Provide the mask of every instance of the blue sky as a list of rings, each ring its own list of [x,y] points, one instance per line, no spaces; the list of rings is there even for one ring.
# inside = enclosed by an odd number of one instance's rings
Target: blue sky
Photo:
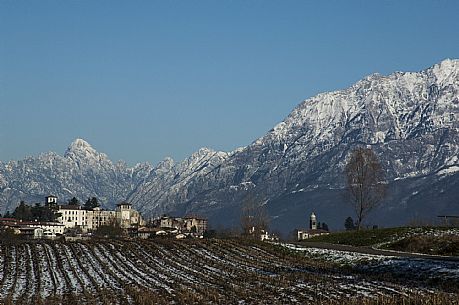
[[[130,164],[143,161],[158,162],[168,155],[179,161],[203,146],[228,151],[246,145],[263,135],[286,116],[302,100],[321,92],[345,88],[366,75],[376,72],[387,74],[396,71],[418,71],[446,58],[459,58],[459,1],[215,1],[0,1],[0,160],[7,161],[48,151],[63,153],[72,140],[78,137],[84,138],[98,150],[106,153],[114,160],[124,159]]]

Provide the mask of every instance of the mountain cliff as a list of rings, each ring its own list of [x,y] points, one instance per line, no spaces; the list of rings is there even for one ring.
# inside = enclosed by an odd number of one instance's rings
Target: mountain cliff
[[[431,202],[423,202],[421,194],[435,198],[433,185],[440,186],[438,192],[453,194],[455,189],[441,190],[442,181],[451,180],[451,185],[457,185],[454,173],[458,170],[459,61],[455,60],[445,60],[440,63],[420,72],[397,72],[387,76],[373,74],[344,90],[320,94],[304,101],[292,111],[290,115],[265,135],[246,147],[207,163],[201,167],[188,167],[193,173],[194,179],[179,179],[173,171],[165,174],[168,178],[153,176],[147,178],[145,185],[152,183],[154,187],[137,189],[129,199],[136,204],[144,203],[142,210],[153,213],[173,211],[179,214],[188,213],[199,213],[209,215],[216,220],[237,223],[239,206],[249,192],[255,194],[264,202],[273,219],[274,226],[287,231],[286,225],[305,226],[308,214],[314,209],[322,220],[330,223],[335,227],[341,227],[344,220],[343,213],[352,214],[342,197],[343,171],[349,151],[357,145],[369,145],[376,151],[387,173],[391,188],[389,198],[372,222],[381,225],[403,224],[410,221],[425,220],[431,221],[440,213],[459,213],[458,203],[438,199]]]
[[[459,193],[459,133],[459,60],[445,60],[420,72],[397,72],[387,76],[376,74],[368,76],[347,89],[317,95],[302,102],[281,122],[265,135],[247,146],[229,153],[203,148],[178,164],[168,157],[153,168],[148,162],[131,168],[122,163],[113,164],[105,154],[98,153],[85,141],[78,139],[71,144],[63,156],[50,153],[0,165],[0,204],[3,210],[13,208],[21,199],[38,200],[50,193],[57,194],[60,198],[97,196],[109,206],[126,198],[145,214],[154,215],[166,213],[207,215],[214,224],[236,225],[239,219],[240,204],[248,194],[256,194],[259,200],[264,203],[272,219],[272,226],[284,231],[306,225],[307,214],[314,210],[321,221],[326,222],[334,228],[342,227],[345,217],[352,214],[342,197],[343,169],[350,150],[359,145],[371,146],[380,158],[390,183],[389,196],[383,205],[368,222],[384,226],[424,220],[431,221],[439,214],[459,214],[459,202],[455,199]]]

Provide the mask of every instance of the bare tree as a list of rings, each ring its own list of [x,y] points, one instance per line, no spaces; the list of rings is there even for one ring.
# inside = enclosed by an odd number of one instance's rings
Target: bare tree
[[[241,208],[241,226],[244,236],[251,237],[258,238],[262,232],[268,230],[269,221],[269,217],[263,205],[260,204],[253,196],[249,195],[244,201]]]
[[[374,208],[378,206],[386,194],[387,184],[385,180],[385,175],[381,165],[375,153],[369,148],[364,148],[360,147],[353,150],[350,158],[346,165],[345,172],[347,180],[347,193],[350,201],[355,211],[357,218],[357,229],[360,230],[364,219]]]

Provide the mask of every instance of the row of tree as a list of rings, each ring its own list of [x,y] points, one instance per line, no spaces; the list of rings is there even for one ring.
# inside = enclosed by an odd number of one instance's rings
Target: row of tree
[[[40,203],[36,203],[33,205],[29,205],[22,201],[19,204],[11,214],[8,210],[3,217],[8,218],[13,218],[24,221],[31,221],[54,222],[61,215],[55,211],[55,209],[51,206],[47,205],[43,205]],[[88,198],[84,205],[82,209],[91,210],[101,205],[96,197],[91,198]],[[81,205],[79,201],[76,197],[71,198],[73,199],[68,200],[68,204],[73,205]]]
[[[97,207],[100,207],[100,204],[97,198],[95,197],[91,197],[93,198],[88,198],[83,206],[83,209],[90,210],[91,210]],[[75,197],[74,197],[68,201],[68,204],[71,205],[81,205],[80,201]]]
[[[5,218],[14,218],[19,220],[28,221],[54,222],[59,215],[55,213],[55,212],[51,207],[44,205],[44,206],[39,203],[33,205],[29,205],[22,201],[10,215],[9,211],[5,214]]]

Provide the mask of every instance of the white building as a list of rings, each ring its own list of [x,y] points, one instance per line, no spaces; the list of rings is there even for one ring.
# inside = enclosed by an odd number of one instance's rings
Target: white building
[[[134,226],[142,226],[144,225],[144,221],[143,221],[139,212],[133,209],[131,204],[126,202],[123,202],[118,204],[115,213],[116,211],[115,215],[116,221],[120,224],[121,228],[128,228]]]
[[[61,215],[56,219],[61,223],[65,225],[65,229],[78,227],[83,228],[88,228],[88,215],[89,210],[82,209],[82,207],[78,205],[58,205],[58,212]]]
[[[56,235],[62,235],[64,232],[65,227],[62,223],[56,222],[29,222],[31,223],[27,223],[27,226],[34,228],[40,228],[45,232],[50,232]]]
[[[134,209],[132,209],[132,205],[126,202],[123,202],[117,205],[116,210],[104,210],[99,207],[89,210],[84,209],[81,205],[57,205],[57,197],[53,196],[49,196],[45,198],[48,204],[53,205],[56,211],[59,215],[57,221],[63,225],[65,229],[78,228],[84,231],[89,231],[96,230],[98,227],[118,223],[122,229],[126,229],[138,226],[143,226],[144,222],[141,217],[140,213]]]
[[[86,214],[87,218],[87,229],[90,230],[94,230],[101,226],[111,225],[115,223],[116,217],[116,211],[106,210],[101,209],[100,207],[97,207],[89,211],[88,210]]]
[[[325,235],[329,234],[329,232],[325,230],[319,229],[317,227],[317,217],[313,211],[310,216],[309,227],[309,229],[298,229],[297,232],[297,240],[299,241],[303,240],[308,239],[315,236]]]
[[[64,233],[65,227],[62,223],[56,222],[49,222],[27,221],[19,222],[13,227],[16,234],[22,234],[31,238],[53,238]]]

